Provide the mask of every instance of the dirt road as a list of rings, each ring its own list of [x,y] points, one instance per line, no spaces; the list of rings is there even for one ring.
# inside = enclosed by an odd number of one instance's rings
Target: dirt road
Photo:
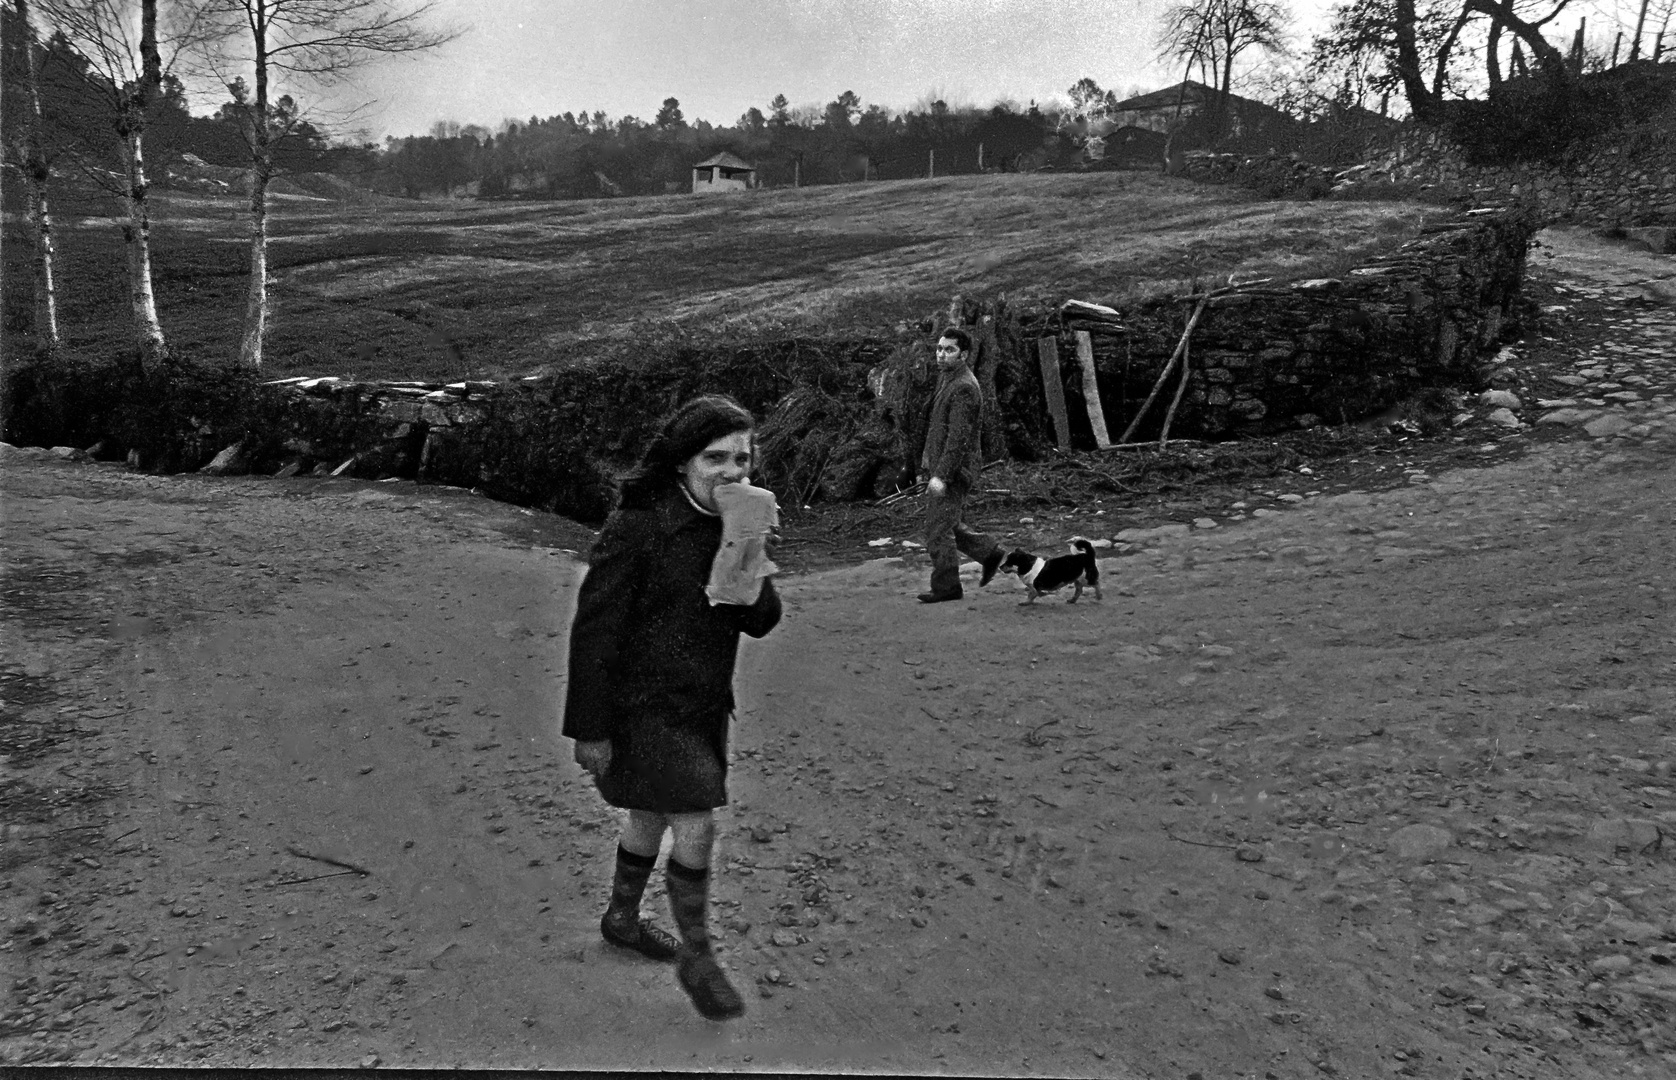
[[[1533,398],[1521,404],[1530,451],[1491,468],[1411,469],[1396,487],[1242,499],[1206,523],[1157,529],[1104,561],[1105,599],[1022,607],[1005,581],[930,609],[913,603],[925,570],[892,558],[785,577],[783,627],[743,652],[732,781],[715,878],[725,962],[750,992],[750,1013],[730,1026],[700,1021],[663,968],[608,953],[597,934],[615,827],[556,736],[566,626],[586,533],[555,519],[404,483],[151,477],[17,450],[3,460],[5,661],[0,674],[2,1060],[119,1064],[873,1069],[1119,1077],[1660,1076],[1676,1071],[1676,664],[1671,663],[1673,391],[1672,310],[1628,300],[1636,285],[1593,275],[1577,238],[1539,274],[1603,305],[1614,358],[1590,358],[1598,343],[1552,342],[1529,349]],[[1587,375],[1553,384],[1558,360]]]

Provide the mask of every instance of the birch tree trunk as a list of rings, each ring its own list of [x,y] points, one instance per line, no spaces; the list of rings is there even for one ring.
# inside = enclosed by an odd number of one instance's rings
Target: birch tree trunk
[[[129,266],[130,301],[134,323],[135,345],[142,369],[149,373],[167,357],[166,343],[157,312],[149,252],[150,236],[148,189],[145,172],[143,150],[143,121],[136,106],[130,105],[128,111],[132,114],[125,122],[123,146],[126,172],[124,198],[128,217],[123,230]]]
[[[42,114],[39,92],[39,75],[35,36],[31,22],[27,0],[15,0],[15,7],[24,38],[28,100],[25,115],[23,152],[20,156],[27,189],[28,211],[35,242],[34,273],[35,327],[37,335],[45,344],[49,354],[57,351],[60,343],[57,315],[57,300],[54,276],[54,235],[48,195],[50,168],[42,141]]]
[[[255,96],[247,111],[246,134],[251,150],[250,193],[250,267],[246,308],[239,360],[241,365],[254,369],[261,368],[267,318],[266,195],[272,172],[272,156],[268,94],[267,8],[258,2],[250,7],[250,23],[255,59]]]
[[[256,369],[261,367],[266,326],[267,306],[266,219],[267,213],[266,194],[271,173],[271,150],[261,132],[265,125],[259,116],[254,127],[257,133],[250,177],[250,266],[246,308],[239,360],[241,365]]]

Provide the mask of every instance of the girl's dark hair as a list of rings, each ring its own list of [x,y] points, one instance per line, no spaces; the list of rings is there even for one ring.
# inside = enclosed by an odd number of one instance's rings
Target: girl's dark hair
[[[970,335],[963,329],[951,326],[947,328],[939,335],[939,339],[947,338],[953,340],[963,353],[970,353],[972,349],[972,341]]]
[[[663,492],[678,483],[681,472],[688,461],[717,439],[736,432],[754,430],[755,422],[750,412],[729,396],[721,395],[704,395],[689,400],[665,420],[659,432],[647,446],[637,466],[619,485],[619,505],[634,510],[648,506]]]

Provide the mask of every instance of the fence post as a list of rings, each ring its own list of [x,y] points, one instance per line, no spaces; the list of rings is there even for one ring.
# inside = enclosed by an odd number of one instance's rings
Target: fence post
[[[1071,450],[1069,423],[1061,380],[1056,338],[1049,336],[1038,340],[1038,359],[1048,406],[1054,424],[1057,446],[1063,451]]]
[[[1097,447],[1103,450],[1111,445],[1097,385],[1091,334],[1087,331],[1076,331],[1077,352],[1082,376],[1082,384],[1087,412]]]

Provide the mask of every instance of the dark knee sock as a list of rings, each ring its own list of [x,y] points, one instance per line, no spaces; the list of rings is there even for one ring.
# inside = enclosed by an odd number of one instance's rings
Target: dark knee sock
[[[646,886],[656,861],[656,855],[645,856],[636,854],[619,845],[609,909],[615,911],[637,912]]]
[[[704,952],[709,948],[707,921],[708,909],[707,895],[708,885],[708,868],[689,868],[671,857],[666,864],[666,885],[674,918],[681,938],[693,951]]]

